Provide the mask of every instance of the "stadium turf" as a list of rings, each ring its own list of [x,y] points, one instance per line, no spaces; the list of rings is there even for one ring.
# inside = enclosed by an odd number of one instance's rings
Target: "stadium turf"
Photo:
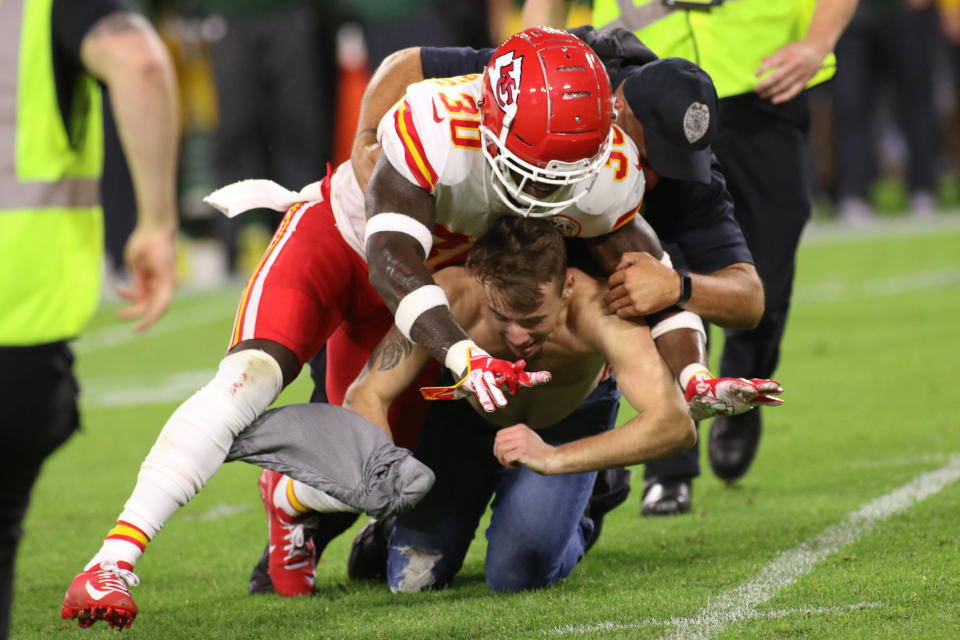
[[[728,488],[711,475],[703,452],[704,474],[695,482],[693,513],[673,518],[639,518],[640,467],[634,473],[634,496],[607,517],[600,541],[566,581],[551,589],[512,595],[492,594],[483,582],[484,537],[481,530],[452,589],[432,593],[393,595],[381,584],[348,582],[344,569],[350,541],[360,524],[330,546],[320,562],[316,597],[293,599],[246,595],[247,577],[266,540],[265,521],[256,488],[257,469],[237,462],[224,467],[199,496],[168,523],[136,568],[143,583],[133,591],[141,613],[125,636],[136,638],[332,638],[932,638],[960,637],[960,432],[957,415],[957,363],[960,359],[960,217],[953,215],[920,227],[906,223],[888,223],[873,231],[853,231],[822,224],[806,235],[799,257],[794,304],[777,376],[785,388],[786,405],[767,411],[760,455],[747,477]],[[211,376],[225,347],[239,288],[209,293],[182,293],[162,322],[137,341],[112,319],[112,307],[103,308],[77,346],[84,428],[48,462],[35,490],[18,561],[12,638],[116,638],[102,623],[84,632],[58,616],[68,582],[98,547],[131,490],[141,460],[174,407]],[[305,374],[281,398],[281,404],[306,400],[310,387]]]

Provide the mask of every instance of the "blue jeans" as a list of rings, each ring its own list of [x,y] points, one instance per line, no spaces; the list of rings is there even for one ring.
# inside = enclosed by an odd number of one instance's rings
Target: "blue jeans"
[[[494,591],[516,591],[545,587],[568,576],[584,553],[585,543],[593,535],[593,521],[583,516],[597,472],[541,476],[524,468],[510,470],[500,465],[492,453],[496,430],[464,401],[437,403],[432,407],[414,454],[436,473],[436,481],[430,493],[410,511],[400,515],[389,539],[387,574],[392,591],[416,591],[447,586],[460,568],[487,504],[493,498],[485,566],[487,583]],[[613,380],[602,382],[579,408],[558,424],[538,432],[547,443],[560,444],[612,428],[619,408],[619,393]]]

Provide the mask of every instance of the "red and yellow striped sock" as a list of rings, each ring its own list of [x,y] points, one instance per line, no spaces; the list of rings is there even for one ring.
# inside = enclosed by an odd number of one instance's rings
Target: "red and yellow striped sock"
[[[149,541],[149,537],[141,529],[130,523],[122,520],[118,520],[117,525],[107,533],[106,541],[126,541],[136,546],[142,555]]]
[[[103,561],[112,561],[118,563],[126,563],[133,566],[142,555],[150,539],[142,529],[131,523],[123,520],[118,520],[117,525],[109,531],[101,548],[87,566],[86,569]]]
[[[311,510],[308,507],[304,506],[297,497],[295,491],[295,481],[291,478],[285,478],[286,486],[286,494],[287,500],[291,508],[298,514],[302,514]]]

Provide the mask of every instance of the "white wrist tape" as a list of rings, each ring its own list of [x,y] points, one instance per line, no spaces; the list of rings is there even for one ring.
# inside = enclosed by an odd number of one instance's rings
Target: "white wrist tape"
[[[711,377],[713,377],[706,365],[698,362],[690,363],[679,373],[678,380],[681,390],[685,391],[690,380],[697,374],[704,373]]]
[[[651,336],[654,340],[666,333],[679,329],[691,329],[697,331],[706,338],[705,332],[701,318],[697,315],[688,311],[683,311],[667,318],[659,322],[651,328]]]
[[[364,244],[366,245],[370,237],[376,233],[388,231],[392,232],[403,233],[415,239],[421,246],[424,252],[424,261],[429,256],[432,245],[432,232],[423,224],[408,215],[397,213],[379,213],[367,220],[364,235]]]
[[[456,378],[459,378],[467,368],[469,363],[469,349],[477,346],[472,340],[464,339],[452,345],[447,352],[444,363],[447,368],[453,373]]]
[[[412,340],[410,336],[410,330],[418,318],[426,311],[439,306],[449,307],[448,301],[442,289],[436,285],[424,285],[407,294],[399,303],[395,315],[395,323],[399,330],[408,340]]]

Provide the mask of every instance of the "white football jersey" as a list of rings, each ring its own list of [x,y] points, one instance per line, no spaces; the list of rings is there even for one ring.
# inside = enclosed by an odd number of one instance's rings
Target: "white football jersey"
[[[432,251],[425,264],[434,269],[464,261],[475,238],[483,234],[491,222],[502,215],[517,215],[500,200],[491,183],[492,172],[481,150],[479,102],[483,78],[481,73],[452,78],[426,80],[409,86],[406,95],[380,122],[378,136],[384,154],[399,173],[434,196],[436,211]],[[586,181],[576,188],[588,191],[576,203],[546,216],[566,237],[594,237],[608,233],[630,222],[638,212],[643,197],[644,181],[636,146],[619,128],[615,127],[610,158],[593,181]],[[358,215],[354,209],[363,199],[347,198],[337,192],[339,186],[359,191],[351,172],[341,165],[333,179],[333,208],[339,222],[345,222],[349,208],[351,246],[363,235],[357,227]],[[403,214],[403,202],[398,202],[395,211]]]
[[[408,86],[406,96],[381,120],[378,134],[383,151],[392,166],[409,180],[433,194],[436,205],[436,224],[433,231],[434,245],[426,264],[435,268],[464,261],[475,237],[482,235],[491,221],[502,215],[516,215],[499,198],[491,183],[492,171],[481,151],[479,103],[484,75],[473,74],[459,77],[427,80]],[[630,222],[637,213],[643,198],[643,175],[637,150],[631,139],[615,126],[610,158],[592,182],[586,181],[576,188],[589,190],[576,203],[549,215],[549,220],[567,237],[593,237],[608,233]],[[398,203],[397,212],[403,213],[402,203]]]

